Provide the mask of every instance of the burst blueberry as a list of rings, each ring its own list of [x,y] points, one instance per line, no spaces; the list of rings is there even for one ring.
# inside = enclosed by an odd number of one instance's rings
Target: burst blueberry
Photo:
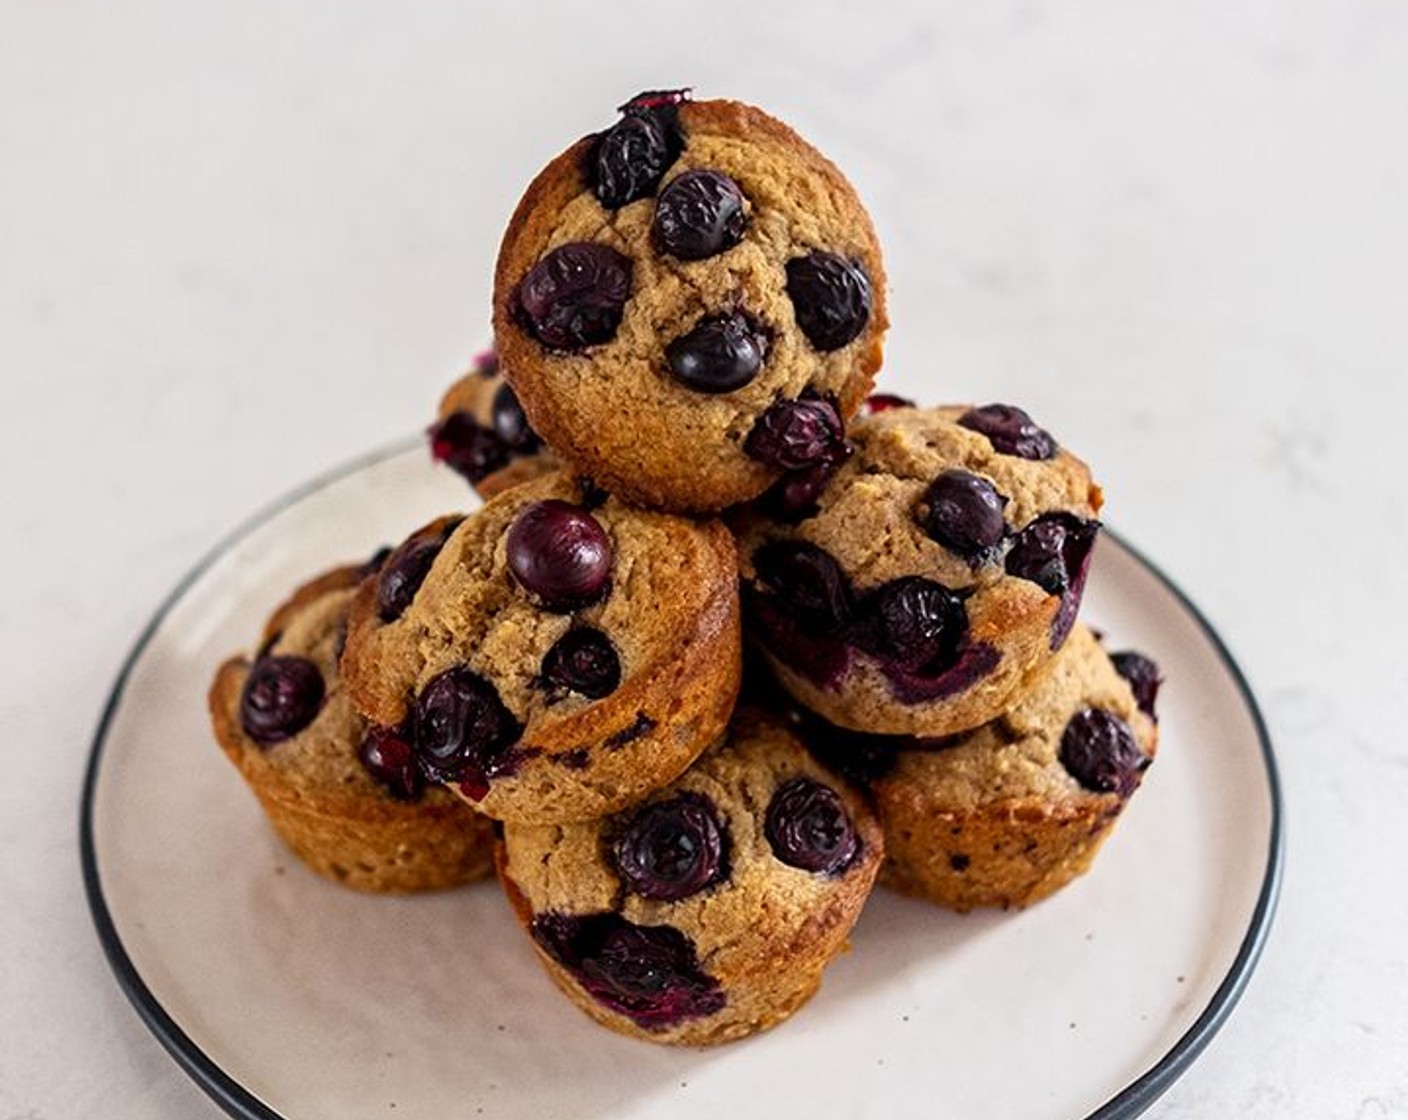
[[[434,677],[418,696],[414,709],[414,747],[421,769],[430,781],[459,781],[468,777],[477,785],[485,785],[488,779],[500,773],[510,749],[521,734],[521,725],[506,708],[492,684],[465,666],[455,666]]]
[[[625,1015],[644,1030],[662,1030],[690,1019],[706,1017],[724,1008],[726,997],[718,982],[702,969],[693,942],[677,928],[663,925],[642,926],[611,912],[571,915],[550,912],[534,918],[530,932],[541,949],[576,979],[586,993],[607,1009]]]
[[[409,736],[402,728],[374,727],[368,729],[358,746],[358,758],[369,775],[395,799],[409,802],[419,800],[424,788],[424,780]]]
[[[1156,701],[1158,692],[1163,679],[1156,663],[1146,656],[1135,651],[1124,651],[1111,654],[1111,660],[1116,670],[1129,684],[1139,708],[1152,719],[1156,719]]]
[[[810,397],[801,399],[775,401],[758,419],[745,440],[744,449],[749,456],[769,466],[786,471],[802,470],[822,462],[838,462],[847,455],[843,426],[835,406],[824,398]]]

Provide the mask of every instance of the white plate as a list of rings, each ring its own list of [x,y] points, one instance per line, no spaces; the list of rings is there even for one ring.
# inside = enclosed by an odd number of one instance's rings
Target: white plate
[[[1030,911],[959,916],[878,891],[816,999],[780,1030],[713,1051],[680,1051],[622,1039],[594,1025],[551,988],[493,883],[428,898],[363,897],[316,878],[280,847],[208,731],[203,695],[219,659],[250,644],[261,620],[295,582],[332,563],[360,557],[438,514],[469,503],[460,480],[432,467],[419,443],[366,458],[304,488],[236,532],[193,571],[158,612],[117,681],[93,748],[82,818],[83,865],[96,926],[120,982],[147,1024],[187,1071],[234,1116],[300,1120],[357,1120],[364,1117],[719,1117],[954,1117],[1034,1120],[1132,1116],[1144,1110],[1193,1059],[1232,1009],[1266,936],[1280,875],[1280,805],[1270,744],[1245,682],[1211,628],[1163,577],[1115,537],[1098,546],[1084,616],[1119,646],[1151,652],[1165,670],[1160,757],[1090,874]]]

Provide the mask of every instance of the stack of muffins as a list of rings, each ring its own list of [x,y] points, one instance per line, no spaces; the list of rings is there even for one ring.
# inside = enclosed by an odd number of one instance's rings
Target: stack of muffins
[[[457,886],[496,872],[548,975],[588,1014],[612,1029],[652,1041],[701,1045],[738,1038],[781,1022],[813,994],[877,881],[955,910],[1031,904],[1085,870],[1154,756],[1157,667],[1138,653],[1109,654],[1077,619],[1102,498],[1085,465],[1015,406],[927,407],[871,391],[887,325],[882,257],[868,216],[840,171],[787,127],[751,106],[663,91],[636,96],[610,128],[573,144],[527,187],[498,252],[493,315],[497,347],[447,393],[430,434],[433,457],[464,475],[486,503],[418,529],[396,548],[313,579],[273,613],[256,656],[222,665],[209,695],[216,736],[289,846],[316,871],[359,890],[408,892]]]

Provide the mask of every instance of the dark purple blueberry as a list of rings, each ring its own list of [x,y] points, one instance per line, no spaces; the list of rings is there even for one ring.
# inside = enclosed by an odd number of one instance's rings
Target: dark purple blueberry
[[[987,436],[995,450],[1003,454],[1018,456],[1030,460],[1049,460],[1058,453],[1058,444],[1049,433],[1037,425],[1025,411],[1017,407],[1003,404],[991,404],[969,410],[957,420],[960,425]]]
[[[798,326],[816,349],[825,352],[839,349],[855,339],[864,330],[871,312],[872,297],[869,277],[860,265],[832,253],[817,251],[807,256],[791,259],[786,266],[786,289],[793,305]]]
[[[853,597],[849,580],[834,558],[823,549],[806,541],[781,540],[768,542],[759,547],[753,555],[753,564],[758,582],[771,596],[784,613],[810,632],[825,633],[844,625],[854,613]]]
[[[1113,792],[1127,798],[1138,785],[1140,775],[1150,762],[1142,753],[1129,726],[1112,712],[1099,708],[1086,708],[1076,713],[1067,724],[1062,736],[1059,753],[1061,763],[1083,788],[1102,793]]]
[[[1004,564],[1009,574],[1037,583],[1050,595],[1064,594],[1072,585],[1074,575],[1083,564],[1089,553],[1099,529],[1099,522],[1082,520],[1068,513],[1053,513],[1040,516],[1014,535]]]
[[[476,786],[487,788],[488,779],[501,773],[510,749],[521,735],[521,726],[504,705],[491,683],[464,666],[455,666],[434,677],[419,694],[414,707],[414,746],[421,769],[430,781],[444,782],[469,780]]]
[[[361,567],[360,574],[362,578],[379,572],[382,567],[392,554],[393,550],[391,546],[383,545],[374,552]]]
[[[519,454],[530,454],[539,447],[539,438],[533,430],[513,388],[506,381],[497,389],[492,402],[492,421],[495,434],[505,447]]]
[[[1061,602],[1052,623],[1051,649],[1059,648],[1073,626],[1083,594],[1092,549],[1100,528],[1100,522],[1083,520],[1068,513],[1053,513],[1040,516],[1015,535],[1005,561],[1006,570],[1009,574],[1035,582],[1050,594],[1061,596]]]
[[[971,562],[990,556],[1006,535],[1004,512],[1008,499],[999,493],[989,480],[962,470],[949,470],[939,475],[926,491],[923,501],[926,508],[920,521],[925,531],[936,542]]]
[[[656,728],[658,722],[646,713],[638,710],[632,722],[624,727],[608,736],[604,741],[605,748],[609,750],[617,750],[634,742]]]
[[[566,613],[601,599],[609,589],[614,550],[609,536],[595,517],[580,507],[555,498],[533,502],[518,514],[507,535],[507,558],[510,571],[521,586],[541,599],[548,609]]]
[[[610,247],[594,242],[573,242],[552,250],[530,269],[520,283],[515,296],[519,320],[540,343],[557,350],[579,350],[611,339],[619,326],[625,304],[631,293],[631,261]]]
[[[629,890],[647,899],[675,902],[694,894],[727,877],[724,831],[712,802],[701,794],[686,792],[666,801],[655,802],[638,811],[613,841],[610,850],[615,867]]]
[[[751,457],[769,466],[786,471],[802,470],[821,462],[838,462],[848,454],[842,422],[835,407],[830,401],[820,398],[806,398],[795,400],[779,400],[768,407],[752,428],[744,442],[744,450]]]
[[[753,381],[761,368],[766,347],[765,338],[749,318],[740,312],[706,316],[691,330],[666,346],[666,359],[672,374],[690,390],[711,394],[727,393]]]
[[[441,528],[428,527],[415,533],[400,545],[382,565],[377,579],[376,594],[378,617],[382,622],[390,622],[400,617],[410,605],[444,544],[460,521],[456,520]]]
[[[683,145],[677,118],[677,104],[684,98],[671,94],[642,94],[621,107],[622,119],[597,137],[588,152],[586,171],[588,180],[599,202],[608,209],[614,210],[654,193],[665,173],[678,157]]]
[[[966,610],[960,597],[942,585],[922,577],[912,576],[889,581],[867,597],[863,610],[868,626],[861,627],[857,634],[858,643],[887,662],[913,669],[931,669],[938,671],[951,665],[967,630]]]
[[[964,692],[995,670],[1001,661],[1001,655],[995,647],[984,641],[962,647],[952,661],[940,659],[937,663],[915,669],[893,662],[881,666],[892,694],[903,703],[918,704],[946,698]]]
[[[915,402],[907,398],[892,394],[878,393],[872,395],[866,399],[863,405],[863,411],[867,416],[894,409],[915,407]]]
[[[396,799],[408,802],[418,800],[424,790],[424,782],[409,735],[403,729],[373,726],[368,729],[358,748],[358,756],[366,771]]]
[[[427,431],[434,460],[444,463],[471,482],[476,484],[491,474],[507,465],[509,458],[508,449],[494,431],[481,425],[467,412],[461,410],[453,412],[434,423]]]
[[[535,917],[530,928],[535,942],[578,981],[585,992],[607,1009],[625,1015],[644,1030],[663,1030],[684,1021],[713,1015],[725,1006],[726,996],[716,980],[701,969],[694,943],[674,926],[640,926],[615,913],[606,912],[583,915],[570,915],[550,912]]]
[[[1134,651],[1124,651],[1111,654],[1111,660],[1116,670],[1129,684],[1139,708],[1152,719],[1156,719],[1156,701],[1158,692],[1163,679],[1156,663],[1145,655]]]
[[[682,260],[691,261],[706,259],[733,247],[741,240],[746,221],[743,195],[737,183],[727,175],[713,170],[692,170],[680,174],[661,191],[657,201],[652,231],[653,240],[658,250]]]
[[[621,668],[617,653],[609,638],[599,630],[589,627],[579,627],[569,631],[550,648],[544,657],[541,669],[541,681],[550,691],[575,692],[592,699],[599,699],[615,691],[620,682]]]
[[[844,872],[858,854],[859,844],[852,821],[839,794],[833,789],[810,778],[798,777],[788,781],[776,790],[766,811],[764,831],[775,856],[784,863],[809,872],[836,875]]]
[[[319,712],[325,693],[325,683],[317,665],[303,657],[284,655],[269,655],[258,658],[249,671],[240,699],[241,724],[246,734],[260,746],[269,746],[292,737],[309,725]]]
[[[818,512],[818,499],[853,448],[847,442],[843,446],[845,454],[832,460],[824,460],[810,467],[784,474],[769,489],[763,497],[763,506],[771,516],[786,523],[795,524]]]

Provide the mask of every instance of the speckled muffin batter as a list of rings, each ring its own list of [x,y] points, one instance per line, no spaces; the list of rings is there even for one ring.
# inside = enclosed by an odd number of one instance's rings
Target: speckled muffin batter
[[[818,756],[869,788],[885,830],[887,858],[881,881],[900,890],[963,912],[976,907],[1026,906],[1054,892],[1087,869],[1152,761],[1156,750],[1155,696],[1161,680],[1153,663],[1138,653],[1106,654],[1089,630],[1078,625],[1041,682],[1005,713],[974,732],[927,741],[850,733],[804,717],[800,732]]]
[[[354,702],[366,717],[382,725],[405,727],[428,774],[446,782],[490,816],[511,821],[558,823],[609,814],[673,780],[723,731],[738,691],[741,651],[735,548],[725,526],[631,507],[559,472],[502,492],[467,520],[442,520],[412,535],[361,588],[351,610],[343,669]]]
[[[852,424],[854,453],[822,490],[791,503],[763,502],[738,515],[740,559],[750,634],[792,696],[833,723],[869,732],[934,736],[970,729],[991,719],[1031,685],[1070,632],[1082,594],[1102,496],[1087,468],[1019,409],[1000,405],[922,409],[891,402]]]
[[[267,622],[260,654],[253,660],[236,657],[221,665],[208,696],[212,721],[219,744],[253,789],[277,833],[308,866],[323,876],[350,887],[372,892],[408,892],[456,886],[488,875],[492,861],[491,822],[448,791],[426,784],[408,763],[407,744],[368,726],[353,709],[338,673],[337,661],[347,609],[366,568],[354,566],[336,569],[300,588]]]
[[[436,419],[427,432],[433,458],[459,473],[481,497],[486,499],[518,483],[559,468],[560,462],[533,430],[511,386],[505,380],[497,351],[489,350],[477,355],[472,369],[451,385],[441,400]]]
[[[597,1021],[621,1033],[661,1043],[701,1045],[735,1040],[783,1021],[815,993],[826,965],[841,951],[874,881],[883,853],[881,830],[862,797],[815,762],[783,723],[742,707],[725,742],[710,750],[673,785],[623,813],[595,822],[557,827],[506,825],[498,855],[502,882],[549,975],[572,1000]]]
[[[782,477],[831,470],[844,455],[843,424],[860,405],[880,365],[886,320],[883,264],[873,228],[852,187],[836,167],[787,127],[756,108],[730,101],[689,101],[684,91],[642,94],[625,105],[615,126],[579,141],[549,164],[530,185],[506,229],[495,272],[494,327],[509,378],[537,432],[573,466],[623,498],[662,509],[711,512],[753,497]]]

